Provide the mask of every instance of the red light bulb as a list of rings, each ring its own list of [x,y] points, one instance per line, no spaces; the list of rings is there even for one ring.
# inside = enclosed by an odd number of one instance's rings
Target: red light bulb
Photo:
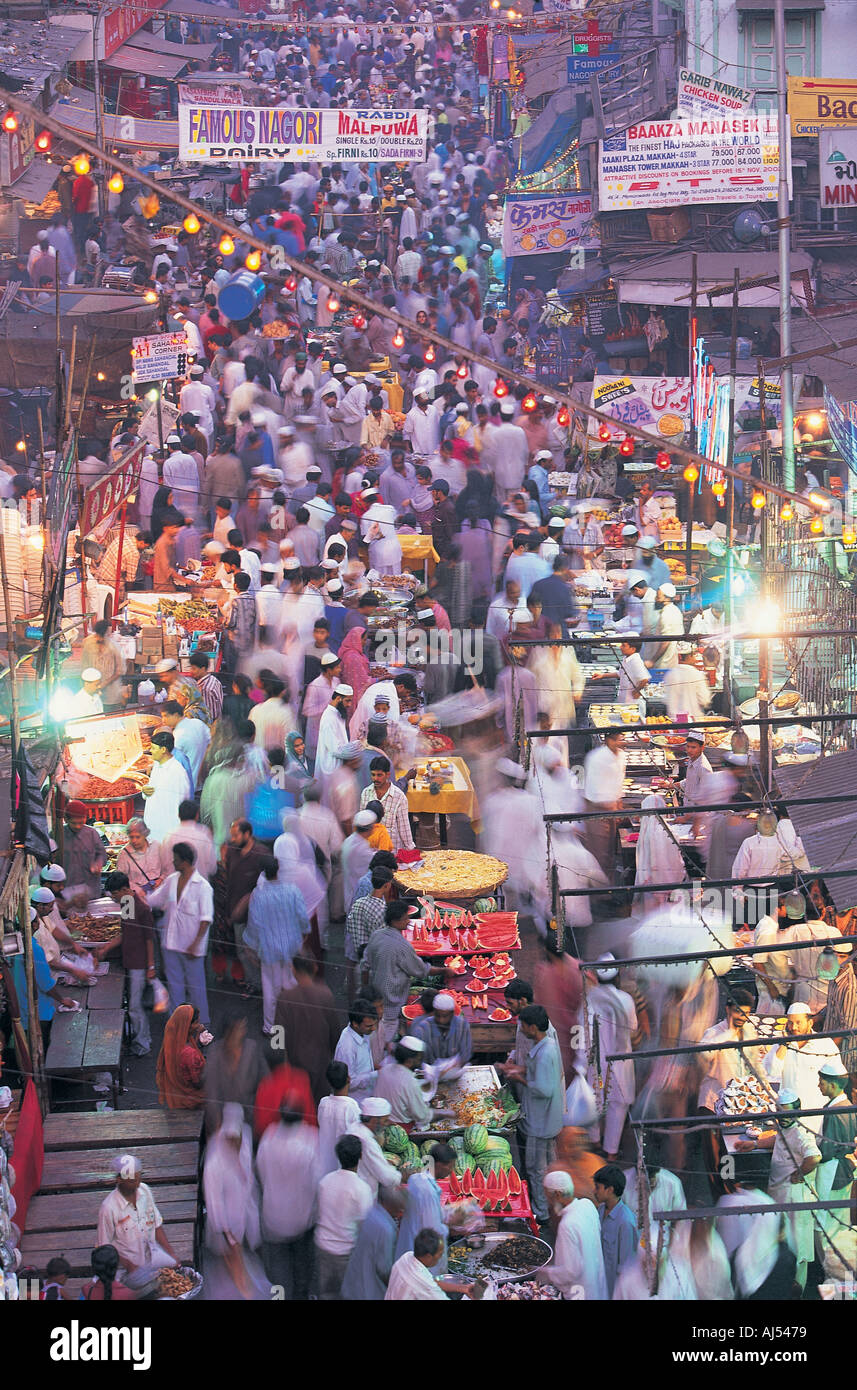
[[[365,329],[367,321],[362,314],[355,314],[352,319],[352,326],[359,331]]]
[[[527,413],[531,413],[537,409],[538,402],[534,394],[528,393],[523,399],[521,403],[522,410]]]
[[[607,442],[610,438],[611,433],[609,427],[603,423],[599,428],[598,433],[599,439],[603,442]]]
[[[656,456],[655,463],[659,470],[666,471],[671,466],[671,457],[669,453],[665,451],[659,451]]]
[[[467,367],[465,363],[461,363],[457,370],[457,377],[462,380],[466,379],[467,375]]]
[[[632,456],[634,451],[634,442],[631,438],[626,437],[619,446],[619,451],[623,456],[628,457]]]
[[[431,365],[436,359],[436,353],[433,346],[429,344],[424,354],[424,363]]]
[[[499,377],[496,381],[493,389],[495,397],[502,398],[508,394],[508,385],[501,379]]]
[[[295,277],[290,277],[285,280],[284,288],[287,292],[292,293],[296,291],[297,287],[297,281]]]
[[[561,406],[557,414],[557,423],[561,426],[567,426],[570,421],[570,415],[568,410],[565,406]]]

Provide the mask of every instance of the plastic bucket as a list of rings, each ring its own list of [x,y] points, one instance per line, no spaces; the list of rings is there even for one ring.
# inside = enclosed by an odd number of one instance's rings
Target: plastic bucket
[[[244,269],[235,273],[221,289],[218,296],[218,309],[228,320],[237,321],[248,319],[262,302],[266,289],[266,283],[261,276],[248,270]]]

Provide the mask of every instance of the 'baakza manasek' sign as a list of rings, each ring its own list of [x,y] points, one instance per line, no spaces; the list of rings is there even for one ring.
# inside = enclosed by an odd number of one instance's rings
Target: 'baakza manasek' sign
[[[179,159],[195,163],[262,162],[270,160],[310,160],[324,162],[402,161],[421,162],[425,160],[428,129],[428,112],[423,110],[316,109],[275,107],[178,104],[179,129]]]

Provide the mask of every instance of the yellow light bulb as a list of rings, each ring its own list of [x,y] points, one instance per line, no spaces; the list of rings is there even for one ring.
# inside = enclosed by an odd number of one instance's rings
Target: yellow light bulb
[[[19,439],[16,443],[15,447],[17,451],[22,452],[26,451],[26,441],[23,439]]]
[[[766,500],[764,494],[760,492],[755,492],[751,499],[751,504],[755,510],[760,510],[764,508],[766,504]]]
[[[793,507],[787,502],[782,508],[780,514],[781,520],[785,521],[789,521],[793,520],[795,515]]]
[[[722,481],[717,481],[712,484],[712,491],[714,495],[719,497],[725,495],[726,489],[726,483]]]
[[[248,270],[254,271],[258,271],[261,265],[261,253],[257,250],[251,250],[245,258],[245,265]]]
[[[190,235],[196,234],[200,229],[200,221],[194,213],[190,213],[184,218],[183,225],[184,230]]]
[[[234,251],[235,248],[233,239],[228,235],[224,235],[221,239],[219,245],[219,250],[222,255],[227,256],[231,255]]]
[[[846,531],[844,530],[842,534],[842,540],[844,545],[853,545],[857,541],[857,537],[853,531]]]
[[[152,289],[145,291],[143,298],[146,302],[151,303],[157,302],[158,296],[157,292]]]
[[[814,534],[823,534],[824,526],[823,520],[819,517],[814,517],[810,524],[810,531]]]
[[[683,473],[684,479],[690,483],[695,482],[699,476],[699,470],[694,464],[690,464],[684,469]]]
[[[90,170],[90,162],[88,157],[85,153],[81,153],[75,159],[73,165],[74,171],[77,175],[82,176],[88,174]]]
[[[106,378],[105,374],[102,370],[97,373],[97,380],[102,383]]]
[[[124,180],[121,174],[117,171],[108,179],[108,187],[111,192],[119,194],[124,190]]]

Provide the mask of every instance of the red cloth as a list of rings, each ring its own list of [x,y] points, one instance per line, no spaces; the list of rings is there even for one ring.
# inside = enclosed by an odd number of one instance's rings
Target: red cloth
[[[80,175],[75,178],[72,187],[72,206],[75,213],[89,213],[95,186],[93,180],[87,175]]]
[[[307,1073],[283,1063],[272,1071],[258,1086],[255,1100],[253,1126],[257,1141],[267,1128],[278,1120],[280,1106],[287,1097],[294,1097],[303,1113],[304,1123],[317,1127],[316,1109]]]
[[[14,1195],[17,1206],[15,1222],[23,1232],[26,1227],[26,1217],[30,1199],[39,1189],[42,1174],[44,1154],[43,1123],[35,1087],[32,1081],[27,1082],[14,1141],[12,1160],[16,1175]]]

